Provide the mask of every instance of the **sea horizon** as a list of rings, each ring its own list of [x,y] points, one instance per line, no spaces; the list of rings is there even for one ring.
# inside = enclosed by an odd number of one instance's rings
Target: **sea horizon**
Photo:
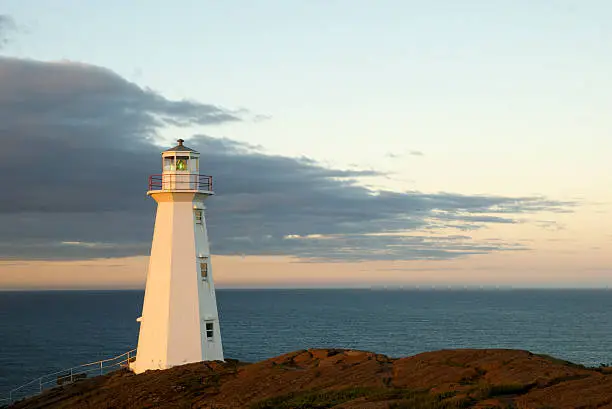
[[[555,287],[544,286],[540,287],[532,286],[513,286],[509,285],[505,286],[474,286],[452,285],[422,285],[418,286],[392,286],[350,287],[344,286],[332,287],[328,286],[322,287],[312,286],[308,287],[304,286],[290,287],[234,287],[216,286],[216,291],[238,291],[279,290],[360,290],[383,291],[512,291],[516,290],[553,291],[607,291],[611,290],[611,286],[599,287],[594,286],[584,287],[565,287],[561,286]],[[111,288],[103,287],[100,288],[0,288],[0,292],[87,292],[91,291],[96,292],[129,291],[145,291],[145,287],[139,288]]]

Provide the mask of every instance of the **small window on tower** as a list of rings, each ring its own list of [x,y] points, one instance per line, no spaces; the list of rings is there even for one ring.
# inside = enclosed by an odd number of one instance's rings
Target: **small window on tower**
[[[197,209],[193,212],[195,212],[195,220],[196,224],[202,224],[203,214],[203,213],[201,209]]]
[[[202,279],[207,279],[208,275],[208,263],[205,261],[204,261],[200,263],[200,267],[201,275]]]
[[[207,322],[206,325],[206,336],[208,340],[212,340],[213,339],[214,331],[214,327],[212,322]]]

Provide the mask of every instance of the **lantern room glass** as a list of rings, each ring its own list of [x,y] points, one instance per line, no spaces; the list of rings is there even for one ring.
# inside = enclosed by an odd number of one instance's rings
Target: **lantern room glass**
[[[199,158],[196,156],[191,156],[190,158],[191,168],[191,172],[194,173],[198,174],[199,172]]]
[[[177,171],[197,174],[200,170],[200,160],[197,156],[193,155],[194,156],[164,156],[162,165],[162,169],[166,172],[175,172]]]
[[[163,161],[162,167],[164,172],[172,172],[177,171],[184,172],[192,174],[199,174],[199,158],[194,155],[187,156],[183,155],[179,155],[175,156],[164,156]]]
[[[163,170],[164,172],[168,171],[172,171],[174,168],[174,160],[175,158],[171,156],[167,156],[163,158]]]
[[[189,156],[177,156],[176,159],[175,166],[175,170],[184,172],[189,170],[188,166],[189,160]]]

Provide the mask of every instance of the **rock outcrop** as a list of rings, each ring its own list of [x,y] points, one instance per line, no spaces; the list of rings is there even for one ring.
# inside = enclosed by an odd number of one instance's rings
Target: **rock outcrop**
[[[370,352],[333,349],[313,349],[298,351],[252,364],[229,360],[225,362],[205,362],[186,365],[163,371],[149,371],[137,376],[125,370],[52,389],[38,396],[16,403],[13,408],[97,408],[234,408],[257,409],[324,408],[346,409],[419,408],[612,408],[612,371],[605,368],[589,368],[525,351],[492,349],[486,350],[444,350],[396,359]]]

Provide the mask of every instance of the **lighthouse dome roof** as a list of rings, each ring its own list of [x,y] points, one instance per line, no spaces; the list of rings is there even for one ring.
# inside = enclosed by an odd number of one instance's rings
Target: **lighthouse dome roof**
[[[165,151],[166,152],[174,152],[178,151],[189,152],[196,152],[195,150],[187,147],[183,145],[184,140],[183,139],[177,139],[178,145]]]

